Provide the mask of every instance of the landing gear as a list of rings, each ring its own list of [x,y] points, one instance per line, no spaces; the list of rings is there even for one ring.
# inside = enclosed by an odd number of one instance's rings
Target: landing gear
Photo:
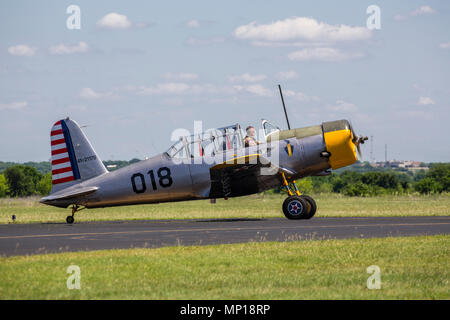
[[[74,216],[77,211],[80,211],[84,209],[85,208],[81,208],[77,205],[73,205],[72,208],[72,215],[67,216],[66,218],[66,222],[69,224],[73,224],[74,222]]]
[[[284,185],[289,196],[283,203],[282,209],[285,216],[289,219],[308,219],[312,218],[315,214],[317,209],[317,205],[315,201],[312,197],[306,195],[302,195],[298,189],[294,179],[290,184],[287,180],[284,174],[285,173],[281,173]]]
[[[317,205],[315,201],[312,197],[305,195],[301,195],[302,198],[306,201],[308,206],[308,210],[306,219],[308,219],[312,218],[315,214],[317,209]]]
[[[293,220],[302,219],[306,219],[307,217],[307,211],[308,211],[307,207],[307,203],[302,197],[298,196],[289,196],[283,203],[283,212],[286,217],[287,218]]]
[[[68,224],[72,224],[74,221],[74,217],[72,216],[68,216],[66,217],[66,221]]]

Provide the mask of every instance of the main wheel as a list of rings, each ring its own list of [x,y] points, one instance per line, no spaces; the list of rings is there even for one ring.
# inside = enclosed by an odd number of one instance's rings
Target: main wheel
[[[67,216],[66,221],[68,224],[72,224],[74,221],[74,217],[72,216]]]
[[[308,219],[312,218],[315,214],[317,210],[317,205],[315,201],[312,197],[305,195],[300,196],[307,202],[308,206],[308,210],[307,214],[305,218]]]
[[[282,205],[284,215],[289,219],[295,220],[296,219],[303,219],[307,218],[308,214],[308,205],[306,201],[302,198],[298,196],[291,196],[287,198],[286,198]]]

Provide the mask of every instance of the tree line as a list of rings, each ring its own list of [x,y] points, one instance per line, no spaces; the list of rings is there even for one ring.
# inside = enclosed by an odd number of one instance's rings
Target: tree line
[[[28,162],[20,165],[12,162],[0,162],[0,197],[23,197],[35,195],[45,196],[50,193],[52,185],[51,164],[48,162]],[[133,159],[129,161],[104,161],[105,166],[111,171],[118,169],[139,161],[138,159]]]
[[[389,194],[395,195],[416,193],[425,194],[439,194],[445,192],[450,192],[450,163],[438,163],[430,165],[430,170],[419,170],[415,172],[408,171],[402,172],[394,170],[390,170],[363,172],[348,170],[322,177],[308,177],[297,181],[297,186],[302,192],[307,194],[330,193],[337,193],[349,196],[375,196]],[[274,192],[281,192],[280,188],[276,188]]]

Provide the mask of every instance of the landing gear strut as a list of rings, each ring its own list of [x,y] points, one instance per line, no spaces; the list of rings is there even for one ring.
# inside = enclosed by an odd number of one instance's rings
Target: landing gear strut
[[[83,210],[85,208],[81,208],[77,205],[73,205],[72,208],[72,215],[67,216],[66,218],[66,222],[69,224],[73,224],[74,222],[74,218],[75,212]]]
[[[290,184],[287,180],[284,173],[281,173],[283,184],[289,196],[284,200],[282,207],[284,215],[289,219],[309,219],[313,217],[316,212],[317,208],[316,203],[312,197],[306,195],[302,195],[298,189],[294,179]]]

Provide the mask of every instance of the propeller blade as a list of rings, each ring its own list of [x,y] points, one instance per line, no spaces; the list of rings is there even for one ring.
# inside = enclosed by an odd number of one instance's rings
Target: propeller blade
[[[362,158],[362,154],[360,146],[360,144],[364,144],[365,141],[369,139],[368,138],[367,136],[358,136],[354,130],[352,125],[349,121],[350,128],[352,135],[353,136],[352,141],[354,144],[356,146],[359,157]]]

